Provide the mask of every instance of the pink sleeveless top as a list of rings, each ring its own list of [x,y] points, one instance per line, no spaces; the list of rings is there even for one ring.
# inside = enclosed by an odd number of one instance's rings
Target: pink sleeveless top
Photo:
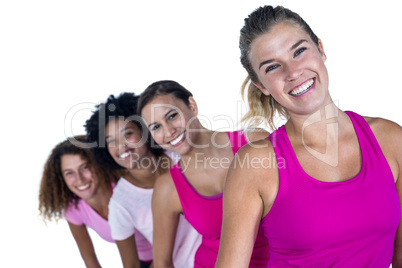
[[[352,112],[346,112],[352,121],[359,141],[362,158],[362,166],[360,172],[354,177],[345,181],[337,182],[325,182],[314,179],[303,170],[296,156],[283,126],[269,136],[273,145],[278,162],[279,182],[279,188],[276,199],[269,213],[263,218],[262,223],[265,233],[268,238],[271,253],[268,267],[340,267],[344,268],[353,267],[389,267],[392,259],[395,234],[401,217],[401,209],[393,175],[376,139],[369,126],[363,117]]]
[[[204,196],[198,193],[194,188],[187,180],[180,167],[180,162],[170,168],[170,172],[179,196],[185,217],[188,221],[202,236],[202,241],[200,246],[195,255],[195,267],[214,267],[216,262],[219,247],[222,223],[222,199],[223,193],[211,196]],[[266,253],[269,251],[267,240],[261,227],[257,236],[253,253],[249,267],[266,267],[269,254]],[[228,132],[228,134],[234,155],[243,145],[248,143],[242,131],[236,131],[234,132]]]

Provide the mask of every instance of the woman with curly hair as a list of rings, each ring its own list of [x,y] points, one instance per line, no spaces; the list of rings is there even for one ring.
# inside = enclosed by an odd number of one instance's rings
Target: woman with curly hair
[[[86,144],[86,140],[85,136],[77,136],[68,139],[58,144],[52,151],[45,165],[40,187],[39,200],[39,207],[40,213],[44,220],[50,221],[53,219],[58,220],[65,217],[85,263],[86,267],[101,267],[95,253],[93,245],[86,227],[89,227],[99,234],[103,239],[109,242],[114,242],[110,233],[110,228],[108,224],[108,205],[112,192],[112,188],[114,185],[115,177],[107,171],[102,169],[96,165],[91,152]]]
[[[86,124],[86,130],[97,164],[113,172],[121,172],[122,176],[119,180],[115,188],[109,204],[109,222],[112,236],[118,247],[124,267],[149,267],[153,260],[153,220],[151,206],[154,184],[162,174],[165,174],[174,162],[173,155],[168,156],[164,150],[155,144],[143,123],[142,119],[136,114],[138,97],[131,93],[123,93],[116,98],[112,94],[105,103],[96,106],[96,110]],[[182,216],[178,216],[179,226],[174,236],[176,237],[174,246],[173,257],[175,267],[193,267],[195,253],[200,243],[200,236]]]

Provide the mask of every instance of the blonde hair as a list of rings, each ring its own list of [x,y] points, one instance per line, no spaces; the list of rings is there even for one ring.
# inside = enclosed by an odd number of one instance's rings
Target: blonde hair
[[[289,118],[288,114],[284,107],[277,102],[271,95],[266,95],[251,82],[250,76],[247,76],[242,85],[241,90],[242,97],[244,101],[248,103],[249,108],[246,114],[242,118],[241,122],[246,124],[247,127],[257,127],[263,124],[268,127],[272,130],[276,130],[275,121],[275,116],[281,116],[287,119]],[[247,102],[245,96],[247,84],[249,84],[247,91]]]

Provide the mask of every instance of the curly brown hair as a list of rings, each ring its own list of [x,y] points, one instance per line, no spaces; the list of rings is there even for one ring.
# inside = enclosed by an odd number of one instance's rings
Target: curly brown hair
[[[80,198],[71,191],[67,186],[64,180],[61,170],[61,162],[62,156],[69,154],[72,155],[79,155],[87,162],[88,166],[93,170],[95,175],[99,178],[100,184],[105,187],[110,188],[110,183],[117,181],[118,174],[113,174],[104,169],[103,169],[96,165],[92,154],[87,145],[87,141],[86,136],[75,136],[64,141],[55,146],[45,164],[39,191],[39,207],[40,215],[45,220],[51,221],[53,219],[58,220],[63,218],[63,212],[68,206],[73,205],[77,206],[77,204]]]

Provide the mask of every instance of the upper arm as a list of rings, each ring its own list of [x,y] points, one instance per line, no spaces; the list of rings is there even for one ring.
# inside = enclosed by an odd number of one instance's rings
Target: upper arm
[[[135,240],[134,235],[133,235],[123,240],[116,240],[116,242],[121,258],[123,265],[124,268],[138,268],[140,267],[140,263],[139,259]]]
[[[265,186],[264,178],[269,175],[269,171],[256,161],[262,157],[262,152],[267,152],[267,149],[259,149],[251,148],[249,144],[242,148],[235,157],[229,170],[225,184],[223,198],[223,220],[221,238],[218,258],[217,263],[217,267],[248,267],[254,245],[260,222],[267,205],[265,200],[266,196],[260,190],[263,185]]]
[[[395,182],[401,177],[402,169],[402,128],[397,124],[391,121],[379,118],[366,118],[374,134],[389,165],[394,176]]]
[[[393,122],[386,120],[378,118],[366,118],[385,156],[390,167],[395,180],[397,192],[398,192],[400,203],[402,208],[402,128],[397,124]],[[396,233],[394,247],[392,267],[402,267],[402,218]]]
[[[90,237],[85,225],[76,225],[69,222],[68,223],[69,227],[79,249],[81,255],[85,263],[86,267],[101,267],[97,259],[91,238]]]
[[[385,120],[381,120],[380,124],[381,131],[379,142],[381,148],[388,162],[394,177],[399,198],[401,207],[402,207],[402,128],[395,123]],[[402,267],[402,218],[401,218],[396,234],[394,245],[393,260],[392,267]]]
[[[126,208],[130,205],[135,205],[130,203],[126,204],[121,204],[121,198],[126,198],[130,196],[123,195],[118,198],[112,197],[109,203],[109,210],[108,221],[111,231],[112,238],[116,241],[116,244],[118,248],[123,265],[123,267],[139,267],[139,260],[135,238],[135,228],[132,217],[129,212]]]
[[[402,219],[401,219],[397,230],[395,239],[393,256],[392,267],[396,268],[397,267],[402,267]],[[399,197],[400,202],[402,208],[402,177],[400,174],[399,177],[396,183],[396,185]]]
[[[152,200],[152,210],[154,223],[153,238],[153,247],[154,263],[157,268],[159,266],[164,267],[173,267],[173,263],[172,258],[177,228],[179,221],[179,216],[182,211],[182,209],[178,195],[170,174],[165,174],[157,180],[154,186],[154,190]]]

